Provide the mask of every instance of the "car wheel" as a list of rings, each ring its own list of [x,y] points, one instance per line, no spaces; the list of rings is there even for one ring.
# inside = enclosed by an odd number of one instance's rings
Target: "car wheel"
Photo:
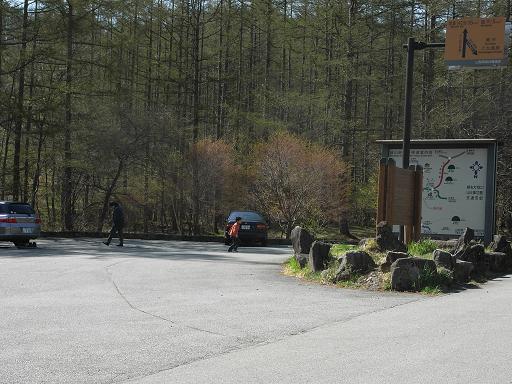
[[[268,244],[267,239],[261,241],[261,246],[266,247]]]
[[[22,241],[18,241],[14,242],[14,245],[18,248],[23,248],[28,247],[29,243],[29,241],[28,240],[24,240]]]

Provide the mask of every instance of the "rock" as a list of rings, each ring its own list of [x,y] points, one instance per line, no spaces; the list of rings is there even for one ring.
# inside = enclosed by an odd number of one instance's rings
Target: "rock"
[[[438,267],[442,267],[447,269],[449,270],[453,270],[453,263],[454,263],[453,259],[452,254],[446,251],[440,250],[438,249],[433,252],[433,258],[435,263]]]
[[[512,251],[512,247],[511,249],[510,244],[507,240],[505,236],[499,235],[495,235],[493,241],[490,245],[490,249],[494,252],[511,253]]]
[[[394,235],[392,231],[392,227],[387,224],[387,222],[380,222],[377,226],[377,234],[376,241],[381,251],[388,251],[407,252],[407,247]]]
[[[454,258],[459,260],[471,262],[475,264],[481,262],[482,262],[484,253],[485,253],[485,247],[481,244],[470,244],[461,249],[456,253],[454,254]]]
[[[361,248],[365,247],[370,240],[373,240],[370,238],[364,238],[359,241],[358,246]]]
[[[390,269],[391,273],[391,289],[398,291],[418,291],[420,288],[420,270],[412,258],[402,258],[397,260],[392,264]]]
[[[310,267],[313,272],[318,272],[322,271],[327,268],[329,260],[329,253],[332,245],[324,242],[316,241],[312,245],[309,254],[308,262]]]
[[[507,255],[502,252],[490,252],[484,254],[484,262],[487,266],[489,270],[493,272],[498,273],[506,272],[508,268],[507,259]]]
[[[485,259],[485,249],[483,244],[475,243],[471,242],[465,246],[457,252],[454,256],[455,259],[470,262],[473,264],[474,268],[472,274],[473,278],[479,275],[482,276],[486,274],[489,266],[487,261]]]
[[[302,268],[305,266],[308,260],[311,246],[314,240],[313,236],[306,230],[298,226],[292,230],[291,235],[291,240],[295,255],[296,260],[298,261]]]
[[[464,231],[463,235],[459,238],[452,253],[455,254],[459,252],[471,243],[474,239],[474,230],[470,228],[466,227]]]
[[[500,252],[506,254],[505,261],[505,270],[512,269],[512,248],[511,244],[507,241],[505,236],[499,235],[495,235],[494,240],[490,245],[490,249],[494,252]]]
[[[336,278],[335,271],[332,270],[334,269],[327,269],[321,272],[321,277],[324,281],[332,283],[336,282]]]
[[[474,265],[470,262],[459,260],[455,260],[453,273],[454,275],[454,279],[459,283],[465,283],[469,282],[471,278],[471,274],[474,268]]]
[[[309,254],[308,254],[298,253],[300,254],[295,254],[295,258],[299,264],[301,268],[303,268],[307,265],[309,258]]]
[[[391,265],[397,260],[401,258],[407,258],[411,256],[408,253],[400,252],[389,251],[386,256],[386,258],[385,262],[381,264],[380,268],[382,272],[389,272],[390,270]]]
[[[421,289],[421,278],[427,272],[433,275],[437,275],[437,269],[434,261],[420,258],[408,257],[410,258],[401,258],[397,260],[392,264],[390,269],[391,273],[391,286],[393,290],[402,291],[417,291]]]
[[[345,281],[349,280],[351,276],[351,272],[349,270],[345,270],[341,271],[337,270],[340,271],[336,273],[335,281],[338,282]]]
[[[351,274],[364,274],[369,272],[375,269],[376,265],[374,261],[369,254],[363,251],[355,251],[353,252],[348,252],[339,259],[340,265],[336,273],[336,280],[338,281],[345,280],[349,278]]]

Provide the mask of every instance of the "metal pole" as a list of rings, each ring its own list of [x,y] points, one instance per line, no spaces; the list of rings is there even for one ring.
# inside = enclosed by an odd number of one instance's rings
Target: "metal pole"
[[[410,158],[410,142],[411,138],[412,116],[413,85],[414,65],[415,47],[416,43],[414,38],[410,37],[408,40],[407,53],[406,83],[405,94],[404,117],[403,147],[403,156],[402,169],[408,169]]]
[[[405,93],[404,118],[403,147],[402,156],[402,169],[409,169],[410,159],[410,146],[412,122],[412,110],[413,88],[414,60],[416,44],[414,36],[408,39],[407,50],[406,84]],[[404,242],[404,226],[400,226],[400,240]]]

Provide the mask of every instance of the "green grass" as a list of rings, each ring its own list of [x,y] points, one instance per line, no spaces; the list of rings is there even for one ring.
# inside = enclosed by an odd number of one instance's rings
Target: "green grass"
[[[312,272],[308,265],[303,268],[302,269],[297,261],[293,255],[284,264],[284,274],[289,276],[293,276],[305,279],[309,281],[313,281],[320,282],[321,280],[321,273],[317,272]]]
[[[292,256],[285,262],[285,266],[289,269],[289,271],[295,274],[296,274],[302,271],[302,269],[300,266],[300,265],[294,256]]]
[[[421,293],[429,295],[438,295],[444,292],[438,287],[432,287],[428,286],[430,287],[426,287],[421,290]]]
[[[349,251],[353,251],[357,250],[357,247],[353,245],[341,244],[337,244],[333,245],[330,252],[332,257],[336,257],[340,256]]]
[[[361,284],[359,282],[360,277],[361,279],[361,275],[355,274],[351,275],[349,280],[341,281],[337,282],[335,286],[342,288],[349,288],[353,289],[357,288],[361,288]]]
[[[432,252],[438,248],[438,246],[433,240],[429,239],[425,239],[418,242],[412,242],[408,247],[408,251],[410,255],[417,256],[421,256],[424,258],[432,258]]]

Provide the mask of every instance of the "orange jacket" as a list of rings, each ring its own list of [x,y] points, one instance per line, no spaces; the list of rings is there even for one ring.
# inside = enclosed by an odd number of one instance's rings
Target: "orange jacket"
[[[238,237],[238,235],[240,227],[240,223],[235,222],[230,229],[229,233],[230,237]]]

